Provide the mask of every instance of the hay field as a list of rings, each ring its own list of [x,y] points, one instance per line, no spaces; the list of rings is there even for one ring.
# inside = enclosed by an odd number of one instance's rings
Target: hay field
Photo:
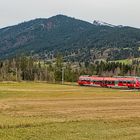
[[[84,87],[65,85],[57,85],[53,84],[26,82],[21,83],[0,83],[0,140],[140,140],[140,91],[134,91],[115,89],[100,88]]]

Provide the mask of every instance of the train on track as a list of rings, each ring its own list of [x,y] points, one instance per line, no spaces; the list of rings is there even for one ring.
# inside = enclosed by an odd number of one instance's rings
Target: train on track
[[[121,88],[125,87],[123,88],[136,89],[140,89],[140,77],[107,77],[91,76],[80,76],[78,80],[78,84],[81,86],[95,86],[106,87],[113,88],[113,87]]]

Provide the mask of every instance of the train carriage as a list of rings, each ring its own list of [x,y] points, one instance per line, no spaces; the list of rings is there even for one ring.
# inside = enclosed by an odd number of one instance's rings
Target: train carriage
[[[78,82],[79,85],[84,86],[94,86],[109,87],[126,87],[131,89],[135,88],[136,89],[140,88],[140,78],[138,77],[107,77],[91,76],[80,76]]]

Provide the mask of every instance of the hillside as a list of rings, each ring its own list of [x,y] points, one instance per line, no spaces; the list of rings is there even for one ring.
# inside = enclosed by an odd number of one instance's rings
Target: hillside
[[[114,26],[113,27],[105,25],[97,25],[93,24],[73,18],[61,15],[59,15],[46,19],[37,19],[26,22],[13,26],[0,29],[0,58],[3,59],[13,57],[21,54],[32,55],[39,58],[48,60],[54,58],[57,53],[61,53],[64,57],[66,61],[92,61],[96,59],[106,59],[111,60],[124,59],[132,57],[140,57],[139,46],[140,48],[140,29],[130,27],[126,27]]]

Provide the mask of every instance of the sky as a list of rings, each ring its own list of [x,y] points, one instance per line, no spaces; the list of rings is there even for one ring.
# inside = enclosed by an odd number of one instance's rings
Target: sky
[[[60,14],[61,14],[73,17],[87,21],[92,22],[95,20],[99,20],[102,21],[116,25],[126,25],[135,27],[140,28],[140,0],[0,0],[0,28],[1,28],[19,23],[33,19],[38,18],[48,18],[55,15]]]

